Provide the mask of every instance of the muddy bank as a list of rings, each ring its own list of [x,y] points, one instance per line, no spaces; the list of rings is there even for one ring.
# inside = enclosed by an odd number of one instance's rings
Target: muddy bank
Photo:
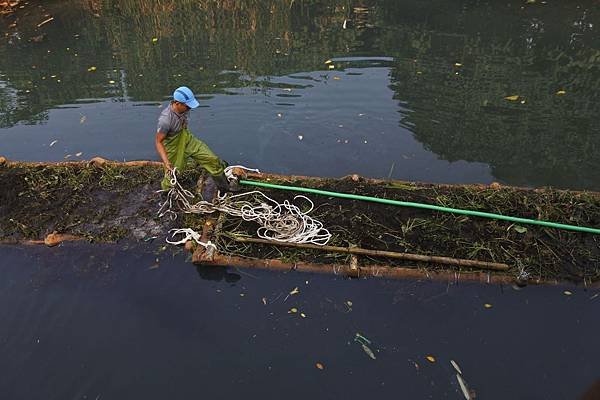
[[[534,226],[521,226],[507,222],[313,195],[315,207],[312,216],[320,220],[333,235],[329,245],[464,259],[507,264],[510,270],[491,272],[520,279],[555,280],[590,283],[600,279],[600,238],[594,235]],[[41,240],[54,232],[82,237],[90,241],[147,240],[153,237],[164,238],[171,227],[188,227],[201,231],[206,220],[204,216],[183,214],[175,221],[155,216],[163,195],[156,193],[163,171],[158,163],[126,164],[115,163],[93,164],[84,163],[34,164],[4,162],[0,169],[0,184],[4,189],[0,194],[0,240],[5,241]],[[600,226],[600,194],[589,192],[575,192],[546,189],[534,190],[495,186],[457,186],[369,180],[357,177],[339,179],[269,176],[270,182],[459,208],[593,227]],[[315,263],[329,265],[350,265],[353,255],[310,249],[291,248],[238,241],[237,237],[256,237],[257,225],[223,215],[211,236],[221,255],[260,259],[275,259],[290,265],[297,263]],[[380,265],[416,268],[426,271],[472,271],[469,267],[452,268],[447,265],[368,256],[360,256],[360,265],[367,267]],[[294,199],[295,193],[273,190],[263,190],[267,195],[280,202]],[[184,187],[193,189],[199,173],[183,174],[180,179]],[[264,179],[268,177],[255,175],[248,179]]]
[[[156,211],[160,196],[156,191],[163,172],[160,168],[149,166],[128,166],[116,164],[90,165],[83,163],[66,163],[53,165],[33,164],[14,164],[10,163],[0,167],[0,220],[0,238],[3,242],[30,240],[42,240],[54,232],[75,236],[98,242],[114,242],[127,238],[141,240],[150,237],[164,235],[171,225],[170,221],[156,219]]]

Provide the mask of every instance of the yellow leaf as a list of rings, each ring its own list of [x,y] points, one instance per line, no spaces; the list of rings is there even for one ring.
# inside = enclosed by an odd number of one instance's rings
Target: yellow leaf
[[[563,294],[568,296],[572,295],[572,292],[571,292],[567,290],[566,289],[563,293]]]
[[[461,67],[462,65],[462,64],[457,62],[458,63],[453,64],[457,67]]]
[[[513,101],[517,101],[519,98],[519,96],[517,95],[513,95],[505,97],[506,100]]]
[[[297,311],[297,308],[292,308],[287,312],[290,313],[297,313],[298,309]]]
[[[316,368],[317,368],[321,370],[325,369],[324,368],[323,364],[322,364],[318,362],[315,364]]]
[[[92,72],[96,71],[97,67],[96,66],[92,66],[88,68],[88,72]]]
[[[306,315],[304,313],[300,313],[300,315],[302,318],[306,318]]]
[[[325,61],[325,64],[330,64],[333,62],[331,61],[333,60],[329,59]]]
[[[562,95],[566,94],[566,91],[562,90],[560,90],[556,92],[556,95]]]
[[[492,304],[486,303],[485,302],[484,307],[488,309],[491,308],[492,308]]]
[[[336,67],[333,65],[329,65],[329,69],[333,69]]]
[[[436,361],[435,357],[434,357],[430,355],[429,355],[427,356],[426,357],[426,358],[429,362],[434,363]]]
[[[156,38],[152,38],[152,42],[155,43],[158,41],[158,38],[154,37]]]
[[[109,80],[109,84],[113,84],[116,82],[113,80]]]

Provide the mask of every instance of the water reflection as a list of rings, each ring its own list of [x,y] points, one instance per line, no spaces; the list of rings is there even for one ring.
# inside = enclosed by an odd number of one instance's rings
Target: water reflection
[[[451,2],[374,0],[284,1],[272,0],[243,2],[147,1],[86,1],[29,2],[1,20],[5,35],[0,44],[0,127],[46,123],[53,108],[101,99],[138,105],[164,101],[167,94],[182,81],[207,96],[254,96],[261,95],[274,106],[291,109],[313,102],[315,86],[369,74],[372,70],[385,69],[396,106],[399,134],[408,133],[441,160],[479,162],[491,165],[492,175],[506,183],[600,189],[600,129],[595,117],[600,110],[600,35],[596,34],[600,15],[592,0],[565,4],[517,1],[472,3],[465,0]],[[411,173],[435,162],[429,157],[400,153],[393,156],[381,155],[375,147],[366,156],[362,147],[353,147],[357,163],[376,164],[385,157],[379,166],[358,171],[382,176],[395,161],[405,172],[403,178],[446,180],[433,166],[431,172]],[[359,113],[357,103],[364,101],[359,85],[346,92],[347,104],[319,104],[318,121],[338,120],[345,110]],[[313,147],[329,160],[336,157],[332,150]],[[370,136],[385,129],[372,120]],[[277,133],[259,131],[262,140],[271,140]],[[384,139],[394,148],[394,135]],[[301,119],[293,130],[302,129]],[[388,104],[373,104],[382,110]],[[296,151],[288,145],[285,152]],[[479,172],[479,180],[488,179]]]
[[[223,281],[227,283],[236,283],[241,279],[241,275],[227,271],[227,268],[223,267],[215,266],[202,266],[200,265],[195,267],[198,274],[200,278],[204,280],[215,281]]]

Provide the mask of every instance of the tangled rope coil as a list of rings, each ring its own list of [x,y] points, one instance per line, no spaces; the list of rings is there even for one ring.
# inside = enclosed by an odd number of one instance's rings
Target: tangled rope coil
[[[286,200],[281,204],[258,190],[233,195],[226,193],[221,196],[220,191],[212,203],[203,200],[193,204],[194,195],[189,191],[183,188],[177,179],[176,170],[172,169],[170,182],[172,187],[167,191],[167,199],[162,203],[158,212],[159,218],[168,215],[173,219],[177,218],[177,213],[172,209],[176,206],[183,213],[208,214],[219,211],[231,216],[240,217],[245,221],[253,221],[258,224],[257,235],[263,239],[282,242],[295,243],[308,243],[325,246],[331,237],[331,233],[323,227],[322,223],[308,215],[314,208],[314,204],[307,196],[295,195],[294,200],[301,199],[307,201],[309,206],[305,212],[298,206]],[[173,235],[186,233],[186,239],[175,242],[179,244],[191,239],[206,247],[208,244],[199,241],[199,235],[189,228],[177,229]],[[227,168],[225,172],[228,179],[236,179],[231,172],[234,168],[250,169],[240,166],[232,166]],[[175,241],[166,240],[174,245]]]

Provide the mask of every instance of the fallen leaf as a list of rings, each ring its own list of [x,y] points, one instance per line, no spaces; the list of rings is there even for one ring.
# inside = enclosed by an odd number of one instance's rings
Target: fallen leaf
[[[325,64],[330,64],[333,62],[331,61],[333,60],[329,59],[325,61]]]
[[[300,313],[300,315],[302,318],[306,318],[306,315],[304,313]]]
[[[68,154],[64,156],[64,159],[67,159],[71,157],[73,155],[70,154]]]
[[[426,355],[426,358],[429,362],[434,363],[435,363],[436,359],[432,355],[428,355],[427,357]]]
[[[452,365],[457,372],[462,375],[462,372],[460,368],[457,363],[453,360],[450,360],[451,365]]]
[[[154,37],[156,38],[152,38],[152,42],[154,43],[158,42],[158,38]]]
[[[515,225],[514,228],[515,231],[522,234],[527,232],[527,228],[519,225]]]
[[[484,305],[485,308],[489,309],[493,307],[492,304],[486,303]]]
[[[458,63],[453,64],[457,67],[461,67],[462,65],[462,64],[457,62]]]
[[[292,313],[297,313],[298,309],[297,311],[297,308],[292,308],[287,312],[291,314]]]
[[[518,95],[510,95],[512,96],[508,96],[503,99],[505,99],[511,101],[516,101],[520,98],[519,97]]]
[[[562,95],[566,94],[566,91],[562,90],[560,90],[556,92],[556,95]]]
[[[83,153],[81,152],[79,152],[75,154],[76,157],[80,157]]]
[[[333,69],[336,67],[332,64],[330,64],[329,67],[329,69]]]
[[[333,79],[336,80],[340,80],[341,78],[337,76],[334,76]]]
[[[264,298],[263,296],[262,301],[265,306],[267,303],[267,301],[265,297]]]
[[[463,379],[460,374],[457,374],[456,377],[462,392],[466,400],[471,400],[472,398],[467,387],[466,383]]]
[[[58,141],[59,140],[56,140],[52,141],[49,145],[49,147],[51,147],[57,143]]]
[[[303,135],[298,135],[298,138],[300,141],[303,140]],[[291,292],[290,294],[292,294]]]
[[[566,290],[562,293],[567,296],[571,296],[573,294],[571,293],[573,292]]]
[[[367,355],[374,360],[376,359],[375,355],[371,349],[366,345],[365,344],[361,344],[362,348]]]
[[[353,304],[352,301],[348,301],[350,300],[346,301],[346,304],[350,307],[352,307]]]
[[[299,292],[299,291],[298,287],[296,287],[288,294],[292,295],[300,293]]]
[[[322,364],[318,362],[315,365],[317,369],[321,370],[325,369],[324,368],[323,364]]]
[[[89,72],[93,72],[96,71],[97,67],[96,66],[93,66],[89,67],[87,71]]]
[[[109,84],[113,84],[116,82],[113,80],[109,80]]]

